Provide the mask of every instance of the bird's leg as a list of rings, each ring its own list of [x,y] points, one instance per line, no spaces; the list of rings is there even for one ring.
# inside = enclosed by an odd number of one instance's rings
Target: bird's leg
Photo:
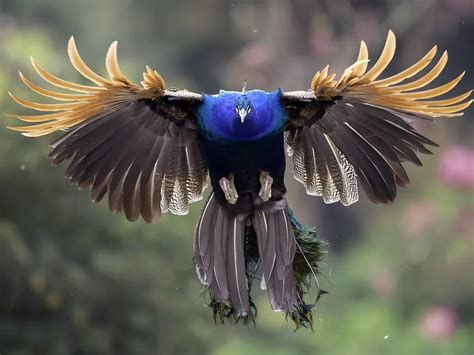
[[[267,171],[261,171],[260,174],[260,179],[261,187],[259,192],[259,196],[262,198],[263,202],[266,202],[271,198],[272,194],[272,189],[273,179],[269,174]]]
[[[234,183],[234,177],[233,175],[229,175],[227,179],[227,177],[223,177],[219,180],[219,184],[221,188],[224,193],[226,199],[229,204],[235,204],[237,201],[238,197],[239,197],[236,189]]]

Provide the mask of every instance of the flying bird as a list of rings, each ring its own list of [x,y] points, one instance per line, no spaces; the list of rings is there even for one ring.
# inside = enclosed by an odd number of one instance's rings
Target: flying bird
[[[412,123],[417,120],[458,117],[472,102],[471,91],[453,97],[438,98],[454,89],[465,73],[442,85],[424,88],[441,74],[448,60],[447,51],[427,70],[438,52],[436,46],[410,67],[395,75],[380,78],[394,56],[396,44],[395,36],[390,30],[380,56],[370,68],[367,45],[362,41],[357,59],[338,77],[326,67],[314,75],[308,90],[286,92],[279,89],[275,91],[248,90],[245,83],[241,91],[222,91],[212,95],[167,87],[159,73],[147,67],[140,85],[133,83],[121,72],[117,59],[117,42],[113,42],[106,55],[107,78],[100,76],[87,66],[78,53],[73,36],[69,41],[68,52],[71,63],[92,84],[84,85],[63,80],[45,70],[32,58],[32,66],[43,80],[64,91],[55,91],[38,86],[20,73],[21,79],[29,89],[59,103],[36,103],[9,94],[20,105],[43,113],[35,115],[7,115],[30,124],[9,128],[29,137],[38,137],[60,131],[64,134],[52,144],[51,158],[54,165],[69,161],[65,177],[80,188],[89,188],[94,203],[107,196],[111,212],[123,212],[130,222],[142,218],[149,223],[156,223],[164,212],[187,215],[190,203],[201,200],[209,180],[211,188],[195,230],[194,261],[198,277],[209,292],[214,317],[221,320],[231,318],[252,322],[257,312],[249,293],[256,278],[261,288],[267,292],[271,308],[290,317],[298,325],[311,326],[311,305],[304,302],[305,287],[310,285],[309,278],[316,275],[321,252],[314,230],[299,223],[287,203],[285,181],[285,155],[292,157],[294,178],[303,184],[308,195],[321,196],[326,203],[341,202],[345,207],[358,201],[360,187],[374,203],[390,203],[395,199],[398,187],[408,186],[409,180],[403,163],[410,162],[422,166],[417,153],[431,154],[429,147],[437,144],[416,131]]]

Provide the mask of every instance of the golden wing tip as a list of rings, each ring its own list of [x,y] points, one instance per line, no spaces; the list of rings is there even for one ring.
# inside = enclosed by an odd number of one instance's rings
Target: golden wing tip
[[[106,68],[110,78],[112,82],[116,81],[123,82],[129,82],[128,81],[121,71],[118,63],[117,54],[117,49],[118,41],[113,41],[109,47],[106,56]]]
[[[454,87],[457,86],[458,83],[462,80],[465,75],[466,71],[465,70],[459,74],[453,81],[453,82],[457,82],[456,83]]]
[[[68,41],[68,43],[67,48],[68,52],[72,50],[76,49],[76,45],[74,36],[71,36]]]
[[[463,71],[455,78],[446,84],[422,91],[419,90],[438,77],[448,62],[448,51],[444,51],[433,68],[424,76],[413,81],[398,85],[395,85],[413,76],[429,65],[436,55],[439,47],[434,44],[424,57],[410,67],[397,74],[377,81],[378,76],[384,71],[394,56],[396,47],[396,38],[394,32],[389,28],[384,47],[381,54],[372,68],[366,73],[368,57],[367,46],[363,39],[360,43],[359,55],[356,62],[348,68],[337,82],[335,87],[336,91],[328,91],[330,97],[336,92],[346,89],[346,95],[351,95],[376,104],[389,107],[393,104],[394,108],[404,111],[436,117],[451,117],[462,116],[462,111],[470,107],[474,100],[469,98],[473,91],[473,89],[461,95],[451,98],[426,101],[425,99],[434,98],[451,91],[462,79],[467,71]],[[312,90],[323,88],[332,77],[327,77],[327,65],[321,72],[317,72],[313,78],[311,85]],[[379,89],[384,91],[378,93]],[[422,105],[419,107],[415,104]]]
[[[117,61],[117,55],[118,41],[113,41],[110,45],[107,51],[106,57],[106,61]]]
[[[6,126],[7,129],[18,132],[22,132],[22,127],[20,126]],[[22,135],[24,134],[22,133],[21,133]]]
[[[38,72],[39,69],[42,69],[40,65],[38,63],[33,56],[30,56],[30,60],[31,64],[35,70],[36,71]]]
[[[392,46],[396,46],[396,36],[392,30],[390,28],[387,34],[386,43],[386,44],[390,44]]]
[[[8,94],[12,100],[16,102],[18,104],[24,107],[25,107],[23,103],[22,104],[22,99],[19,98],[12,93],[13,92],[8,91]]]
[[[114,50],[115,52],[117,49],[118,45],[118,41],[116,40],[112,42],[109,47],[108,51]]]

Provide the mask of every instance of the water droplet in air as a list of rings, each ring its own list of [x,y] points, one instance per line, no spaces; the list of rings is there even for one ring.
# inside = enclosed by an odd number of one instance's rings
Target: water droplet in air
[[[257,33],[259,31],[257,29],[253,29],[252,31],[253,33]]]
[[[25,164],[21,164],[20,166],[20,170],[23,171],[26,169],[26,168]]]
[[[389,337],[389,335],[385,335],[384,338],[386,341]]]

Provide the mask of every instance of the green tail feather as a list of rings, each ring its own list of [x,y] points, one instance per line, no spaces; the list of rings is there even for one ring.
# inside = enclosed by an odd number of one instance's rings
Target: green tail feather
[[[293,263],[293,268],[296,288],[299,296],[299,306],[297,311],[289,315],[294,322],[297,329],[302,326],[306,328],[312,328],[313,321],[312,310],[321,296],[327,292],[319,288],[316,300],[313,304],[307,304],[304,297],[308,295],[312,286],[312,281],[316,282],[315,278],[320,274],[320,263],[326,253],[327,242],[318,237],[315,228],[304,225],[297,220],[292,210],[288,209],[290,219],[297,243],[297,247],[295,257]]]

